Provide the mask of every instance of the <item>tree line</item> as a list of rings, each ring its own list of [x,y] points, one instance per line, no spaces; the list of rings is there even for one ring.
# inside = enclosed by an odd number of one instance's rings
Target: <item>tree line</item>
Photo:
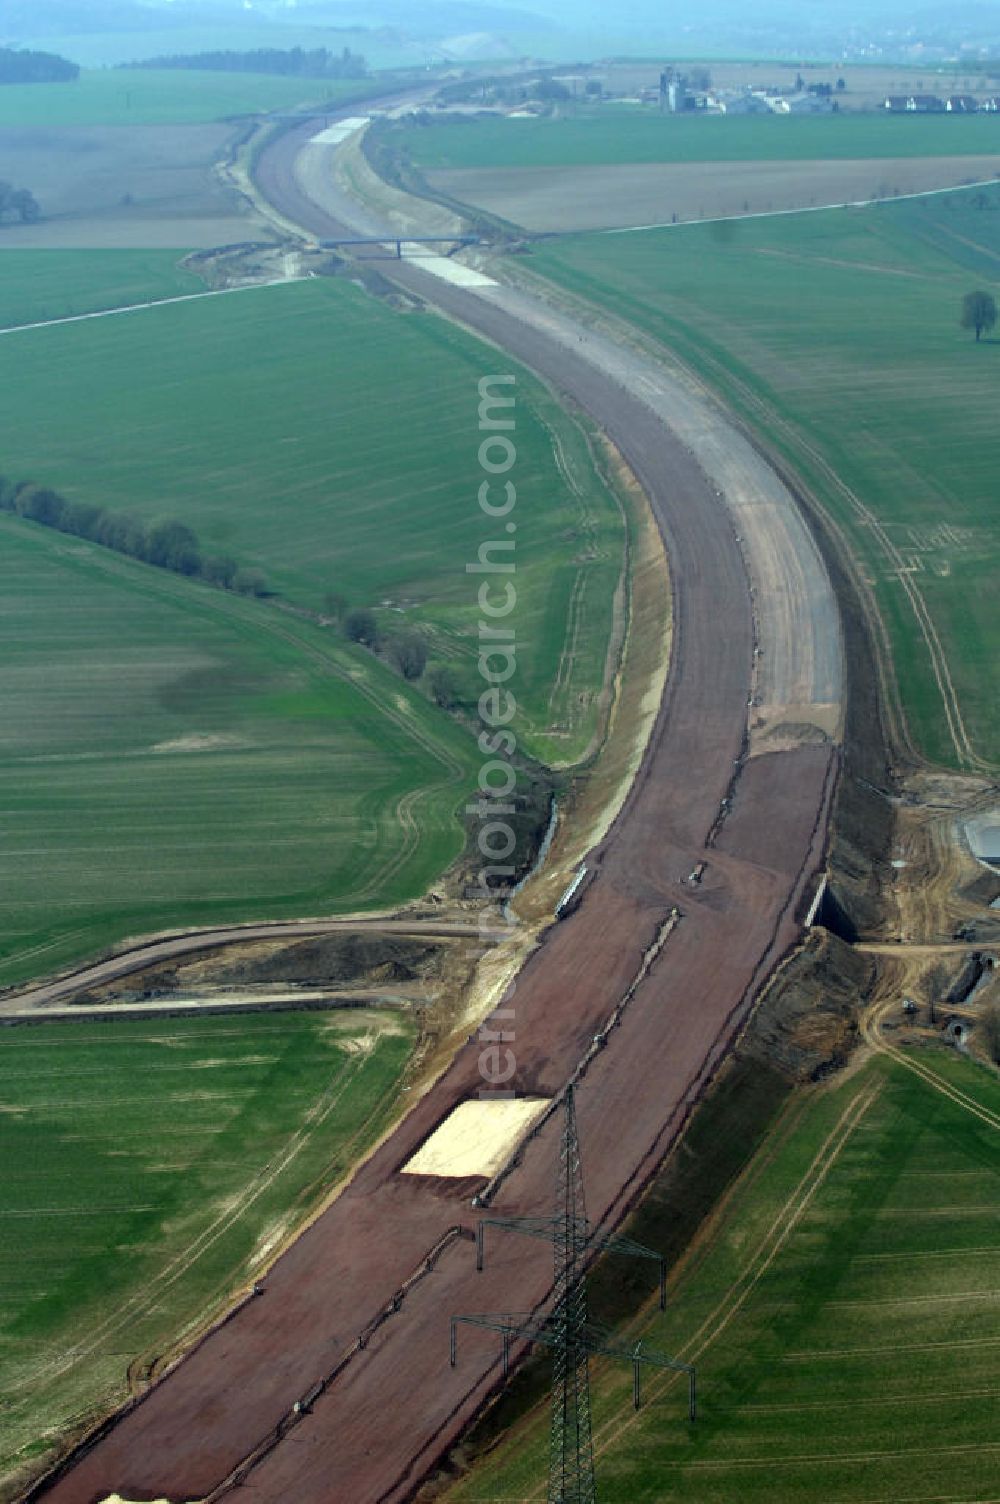
[[[58,55],[41,51],[23,50],[0,47],[0,84],[63,82],[74,81],[79,77],[80,69],[78,65]]]
[[[132,514],[111,511],[95,503],[68,500],[52,489],[29,482],[13,484],[0,480],[0,509],[63,533],[78,537],[139,561],[247,595],[260,596],[269,593],[266,575],[258,568],[240,567],[232,556],[221,554],[204,555],[194,530],[174,519],[163,519],[146,524]]]
[[[328,615],[339,622],[346,638],[391,663],[410,683],[423,680],[430,697],[440,708],[451,711],[459,706],[461,698],[457,680],[450,666],[440,662],[429,662],[428,644],[423,634],[412,626],[385,636],[381,631],[375,613],[367,606],[348,609],[343,597],[336,593],[328,593],[325,603]]]
[[[272,594],[264,570],[254,567],[242,567],[228,554],[204,554],[195,531],[177,519],[163,518],[147,524],[131,513],[112,511],[96,503],[70,500],[51,488],[31,482],[11,482],[0,476],[0,510],[62,533],[91,542],[132,559],[247,596],[262,597]],[[458,686],[450,665],[429,662],[428,643],[420,631],[411,627],[386,635],[380,629],[374,612],[366,607],[350,608],[344,596],[333,590],[326,595],[324,604],[328,624],[337,624],[348,640],[364,647],[396,668],[408,682],[423,680],[430,697],[443,709],[454,710],[460,702]]]
[[[272,74],[286,76],[334,79],[367,77],[368,69],[364,57],[345,47],[337,54],[325,48],[306,50],[295,46],[291,49],[264,48],[247,51],[222,50],[182,55],[167,55],[123,65],[131,68],[200,70],[226,72]]]

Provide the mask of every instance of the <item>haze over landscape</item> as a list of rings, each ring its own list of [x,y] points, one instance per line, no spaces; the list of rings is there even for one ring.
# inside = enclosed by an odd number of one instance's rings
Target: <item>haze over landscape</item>
[[[470,0],[365,0],[364,5],[347,0],[92,0],[6,0],[0,19],[0,44],[40,45],[47,39],[62,38],[78,61],[96,65],[140,58],[173,34],[201,34],[205,46],[217,46],[225,36],[234,45],[319,45],[338,30],[369,39],[368,53],[394,61],[515,57],[526,53],[566,63],[606,54],[670,50],[682,55],[843,58],[923,62],[994,57],[1000,52],[1000,6],[982,0],[937,7],[883,0],[861,5],[850,0],[772,0],[749,7],[744,0],[709,0],[704,4],[675,3],[665,6],[650,0],[635,0],[626,7],[562,0],[516,5]]]

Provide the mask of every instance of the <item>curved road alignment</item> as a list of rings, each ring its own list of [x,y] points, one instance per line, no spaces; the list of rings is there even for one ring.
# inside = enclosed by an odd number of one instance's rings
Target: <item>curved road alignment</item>
[[[790,612],[753,611],[746,564],[731,516],[694,456],[649,402],[543,329],[403,263],[393,274],[549,379],[598,418],[645,486],[675,564],[674,649],[667,685],[645,760],[618,820],[587,861],[596,874],[574,913],[552,928],[521,974],[514,1002],[518,1093],[555,1096],[582,1062],[618,999],[631,994],[620,1024],[586,1066],[577,1101],[591,1217],[604,1230],[618,1223],[657,1168],[746,1017],[762,982],[795,943],[812,876],[824,857],[826,815],[838,759],[830,742],[745,758],[755,648],[770,650],[767,634],[789,630]],[[338,1199],[272,1267],[262,1297],[247,1304],[115,1425],[29,1496],[59,1504],[89,1504],[110,1494],[191,1500],[212,1494],[317,1384],[449,1227],[475,1225],[469,1198],[484,1180],[443,1180],[398,1173],[435,1127],[481,1087],[478,1042],[473,1041]],[[432,1276],[412,1287],[365,1347],[309,1405],[302,1421],[246,1475],[237,1496],[245,1504],[386,1504],[407,1499],[502,1379],[493,1343],[467,1343],[458,1369],[447,1366],[447,1323],[451,1312],[542,1307],[551,1288],[551,1253],[514,1239],[498,1247],[485,1284],[462,1238],[444,1250]],[[497,1194],[498,1211],[536,1214],[550,1209],[560,1142],[555,1118],[528,1146]],[[287,136],[265,155],[262,171],[287,214],[323,237],[340,228],[293,183],[297,141]],[[674,907],[683,916],[641,981],[642,960]],[[790,661],[791,643],[774,644],[774,662]],[[684,880],[700,861],[704,877],[695,887]]]
[[[838,608],[820,552],[787,486],[705,389],[646,356],[582,325],[553,305],[490,276],[480,276],[477,284],[457,286],[445,273],[457,265],[449,258],[418,256],[382,263],[385,274],[564,387],[600,422],[608,419],[584,388],[584,371],[591,367],[649,410],[683,445],[730,514],[749,577],[757,630],[752,751],[778,736],[781,722],[812,726],[833,737],[839,729],[844,670]],[[388,232],[385,226],[341,189],[335,177],[336,148],[319,146],[307,132],[284,138],[262,164],[269,196],[280,196],[282,211],[323,239],[349,232],[370,235]],[[560,348],[563,362],[553,368],[552,353]],[[539,350],[549,351],[548,363],[539,365]]]
[[[8,1014],[17,1016],[55,1004],[80,993],[139,972],[155,964],[176,961],[206,951],[257,942],[287,939],[291,942],[339,933],[385,933],[440,938],[465,938],[490,939],[491,932],[470,923],[374,916],[364,919],[338,918],[264,922],[257,924],[191,931],[145,941],[115,955],[40,984],[8,991],[0,997],[0,1019]]]

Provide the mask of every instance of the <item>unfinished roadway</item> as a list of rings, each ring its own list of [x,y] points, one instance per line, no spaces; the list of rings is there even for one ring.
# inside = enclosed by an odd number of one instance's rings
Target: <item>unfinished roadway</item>
[[[489,280],[462,289],[407,263],[392,268],[400,283],[496,344],[498,374],[507,350],[591,414],[618,447],[649,495],[670,556],[675,590],[673,654],[665,692],[642,767],[618,820],[586,861],[595,875],[575,912],[550,928],[520,977],[502,1028],[513,1037],[517,1094],[555,1098],[575,1074],[589,1213],[602,1229],[617,1225],[654,1174],[745,1019],[763,982],[800,936],[802,916],[823,861],[842,697],[842,661],[836,605],[817,550],[784,486],[713,404],[656,363],[575,326],[564,314]],[[247,1504],[368,1504],[407,1499],[501,1380],[497,1339],[482,1330],[464,1335],[458,1367],[447,1363],[451,1313],[526,1310],[545,1305],[553,1257],[545,1244],[496,1234],[485,1275],[475,1271],[473,1194],[483,1194],[498,1213],[545,1213],[552,1206],[559,1123],[554,1115],[530,1138],[499,1183],[408,1175],[400,1168],[458,1104],[479,1094],[479,1043],[472,1042],[330,1208],[274,1264],[261,1295],[248,1301],[64,1469],[29,1495],[56,1504],[93,1504],[115,1491],[132,1500],[242,1499]],[[280,139],[263,156],[258,180],[284,216],[321,238],[368,228],[361,214],[343,205],[312,146],[307,191],[302,184],[305,138],[299,131]],[[687,1424],[681,1399],[661,1424]],[[700,883],[686,880],[703,863]]]

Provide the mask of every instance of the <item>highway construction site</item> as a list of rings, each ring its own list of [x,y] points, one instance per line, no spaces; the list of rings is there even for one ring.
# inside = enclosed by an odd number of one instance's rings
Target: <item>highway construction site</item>
[[[486,1309],[544,1314],[553,1300],[552,1249],[541,1241],[499,1237],[490,1245],[488,1289],[473,1250],[478,1218],[548,1218],[562,1153],[568,1087],[584,1149],[589,1225],[596,1239],[612,1239],[663,1171],[700,1102],[736,1066],[764,1060],[790,1081],[817,1080],[847,1064],[854,1050],[954,1034],[996,990],[1000,884],[955,841],[956,821],[996,797],[987,778],[927,777],[905,742],[871,605],[841,542],[707,392],[602,325],[501,278],[482,256],[456,277],[416,255],[379,263],[396,295],[460,323],[523,362],[598,424],[647,499],[668,559],[673,602],[670,658],[631,783],[601,824],[564,810],[551,851],[486,947],[477,910],[454,891],[405,913],[169,935],[0,1000],[0,1023],[74,1009],[324,1006],[380,1002],[416,1010],[424,1028],[408,1113],[237,1305],[22,1497],[71,1504],[121,1498],[316,1504],[411,1500],[504,1386],[506,1359],[525,1355],[463,1331],[460,1362],[447,1362],[451,1316]],[[312,122],[275,135],[257,159],[254,191],[290,234],[289,254],[314,255],[316,242],[415,231],[398,199],[364,207],[352,200]],[[482,1039],[513,1042],[503,1125],[469,1125],[469,1109],[480,1104]],[[583,862],[588,878],[557,920],[555,903]],[[581,850],[574,817],[597,837]]]

